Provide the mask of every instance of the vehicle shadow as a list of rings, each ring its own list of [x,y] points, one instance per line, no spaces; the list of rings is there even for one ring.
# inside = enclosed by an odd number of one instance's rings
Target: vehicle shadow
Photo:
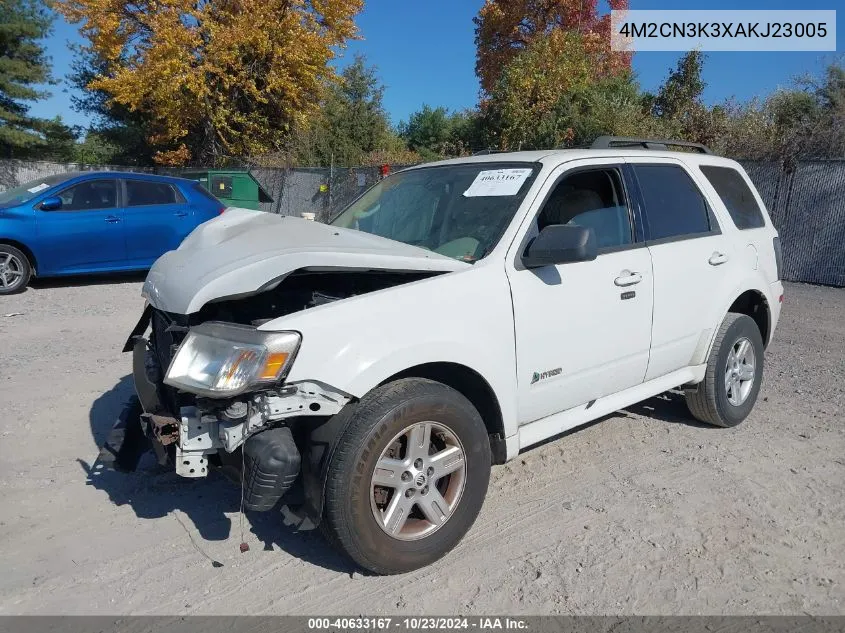
[[[680,390],[672,390],[596,419],[545,439],[521,451],[531,451],[611,419],[629,419],[634,415],[640,416],[675,424],[682,424],[697,428],[708,429],[718,428],[700,422],[693,417],[687,408],[683,394]]]
[[[628,407],[622,410],[624,412],[676,424],[682,424],[696,428],[709,429],[717,428],[711,425],[703,423],[695,419],[688,410],[682,390],[671,390]]]
[[[121,283],[143,282],[147,275],[147,271],[135,271],[131,272],[127,272],[104,274],[63,276],[42,278],[36,277],[31,280],[29,285],[31,289],[37,290],[61,287],[75,287]]]
[[[222,566],[205,552],[182,517],[187,517],[203,541],[231,541],[234,549],[241,543],[239,512],[241,499],[239,487],[215,471],[210,472],[208,477],[200,479],[186,479],[176,475],[171,466],[163,467],[158,465],[151,451],[141,458],[137,471],[129,473],[115,471],[104,467],[95,460],[91,463],[77,459],[86,474],[86,484],[106,493],[115,506],[129,505],[140,519],[162,519],[172,514],[185,530],[195,549],[215,567]],[[334,550],[309,523],[298,518],[283,506],[267,512],[245,512],[243,524],[244,534],[251,533],[263,544],[262,551],[272,552],[276,547],[304,561],[336,571],[352,574],[356,569],[353,564]],[[92,435],[98,446],[105,441],[125,405],[134,394],[131,376],[125,376],[110,390],[97,398],[91,407],[89,417]]]

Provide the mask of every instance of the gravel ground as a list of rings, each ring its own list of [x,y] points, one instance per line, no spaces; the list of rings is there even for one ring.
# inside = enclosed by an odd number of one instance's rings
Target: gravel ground
[[[89,474],[100,445],[130,392],[129,358],[118,351],[142,309],[139,278],[70,283],[43,283],[21,295],[0,299],[0,484],[0,614],[433,614],[845,614],[845,429],[842,424],[845,372],[845,290],[788,284],[783,318],[769,351],[762,393],[752,416],[737,429],[712,429],[693,423],[678,395],[665,394],[523,453],[515,462],[494,469],[487,501],[476,524],[457,549],[436,565],[398,578],[363,576],[325,545],[317,532],[298,530],[279,512],[238,518],[238,490],[219,477],[190,482],[167,473]],[[251,551],[239,554],[242,528]]]

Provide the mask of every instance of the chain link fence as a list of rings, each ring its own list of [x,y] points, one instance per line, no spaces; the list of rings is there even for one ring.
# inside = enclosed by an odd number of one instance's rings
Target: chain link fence
[[[791,170],[773,162],[741,161],[760,193],[781,236],[783,251],[783,277],[787,280],[845,287],[845,160],[800,161]],[[351,168],[255,168],[250,171],[273,198],[273,203],[261,203],[262,210],[283,215],[313,214],[318,221],[327,221],[380,178],[379,167]],[[46,175],[76,171],[133,171],[179,175],[176,169],[105,166],[0,160],[0,191]],[[405,166],[391,166],[392,172]]]
[[[783,275],[786,280],[845,287],[845,160],[799,161],[793,169],[785,169],[773,162],[741,162],[760,193],[780,234],[783,252]]]

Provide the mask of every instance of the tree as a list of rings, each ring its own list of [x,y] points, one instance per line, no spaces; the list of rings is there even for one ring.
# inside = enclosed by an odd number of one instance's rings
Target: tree
[[[91,51],[79,46],[73,46],[74,59],[71,72],[66,80],[75,90],[71,95],[72,108],[88,115],[93,122],[81,146],[82,156],[78,162],[105,163],[128,165],[150,165],[157,150],[149,143],[147,131],[153,127],[150,114],[114,102],[105,90],[89,88],[97,76],[106,74],[108,66]]]
[[[406,142],[409,148],[420,153],[424,159],[429,160],[442,155],[444,146],[450,140],[451,124],[447,109],[443,107],[432,108],[425,103],[421,110],[411,114],[407,123],[403,122],[399,124],[399,134]]]
[[[808,75],[796,79],[794,88],[777,91],[767,99],[764,107],[775,129],[776,146],[774,150],[780,158],[789,161],[796,158],[845,158],[845,69],[841,64],[833,63],[826,68],[821,79]]]
[[[280,149],[292,130],[313,116],[333,73],[328,64],[357,31],[353,20],[364,0],[140,0],[130,3],[119,0],[57,0],[56,7],[71,23],[78,23],[87,43],[84,49],[92,73],[86,88],[105,94],[108,112],[136,114],[146,130],[146,140],[155,151],[153,159],[162,164],[221,163],[232,157],[247,158]]]
[[[70,127],[65,124],[59,115],[52,119],[39,122],[38,127],[44,138],[43,147],[39,152],[42,156],[51,160],[61,162],[73,162],[76,158],[76,148],[79,132],[77,128]]]
[[[691,110],[698,108],[701,104],[701,96],[706,85],[702,79],[702,71],[705,58],[701,51],[694,50],[684,54],[678,62],[676,68],[670,71],[668,78],[660,87],[653,101],[653,112],[657,117],[676,118],[681,117]]]
[[[368,156],[374,153],[393,153],[405,149],[405,145],[392,129],[382,102],[384,90],[375,67],[367,65],[363,56],[357,55],[352,63],[345,67],[337,80],[330,85],[317,115],[305,126],[299,129],[292,139],[289,154],[295,164],[311,166],[355,166],[366,162]]]
[[[482,90],[486,93],[492,92],[502,72],[518,54],[527,50],[539,38],[544,38],[557,30],[584,35],[593,35],[610,50],[610,15],[598,15],[597,0],[486,0],[475,19],[476,73],[480,79]],[[617,71],[630,69],[631,55],[627,53],[616,53],[609,57]],[[610,10],[625,10],[628,5],[627,0],[609,0]]]
[[[83,141],[76,143],[73,161],[78,163],[99,165],[118,164],[126,164],[126,161],[122,154],[124,147],[116,145],[113,141],[106,137],[96,130],[88,130]]]
[[[481,149],[480,136],[478,126],[478,112],[468,111],[449,113],[448,109],[441,107],[433,108],[425,103],[422,109],[410,115],[408,122],[400,122],[399,133],[411,150],[418,152],[423,159],[428,160],[464,155],[470,153],[472,149]]]
[[[630,72],[618,64],[614,53],[609,51],[607,43],[596,33],[581,34],[558,29],[535,39],[528,48],[517,55],[507,64],[482,107],[486,122],[495,146],[504,149],[550,148],[573,142],[575,135],[575,123],[572,116],[575,111],[586,107],[592,86],[616,78],[622,78],[622,83],[606,83],[605,88],[620,87],[630,80]]]
[[[704,110],[708,118],[698,127],[709,135],[711,145],[718,153],[738,158],[780,161],[788,167],[800,159],[845,158],[845,68],[839,63],[833,63],[826,68],[820,77],[807,75],[794,79],[792,87],[777,90],[762,101],[755,99],[744,105],[731,101]]]
[[[52,82],[49,66],[49,61],[39,41],[51,33],[52,17],[42,4],[35,0],[3,0],[0,4],[0,155],[7,157],[23,157],[31,153],[32,149],[44,145],[44,138],[39,128],[40,121],[29,116],[26,102],[44,98],[50,95],[36,86]]]

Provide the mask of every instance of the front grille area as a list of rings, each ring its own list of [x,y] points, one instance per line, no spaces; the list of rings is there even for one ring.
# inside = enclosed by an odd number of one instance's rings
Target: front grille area
[[[184,335],[180,336],[178,342],[176,339],[176,332],[167,330],[174,322],[167,314],[158,310],[153,310],[151,321],[152,332],[151,337],[151,345],[154,353],[160,365],[163,374],[166,373],[177,347]]]
[[[185,337],[187,329],[168,314],[159,310],[153,309],[151,317],[151,327],[150,348],[160,368],[159,374],[162,380],[179,345]],[[180,406],[187,404],[186,400],[193,398],[188,394],[180,394],[174,389],[159,382],[158,386],[159,395],[163,403],[174,415],[178,415]]]

